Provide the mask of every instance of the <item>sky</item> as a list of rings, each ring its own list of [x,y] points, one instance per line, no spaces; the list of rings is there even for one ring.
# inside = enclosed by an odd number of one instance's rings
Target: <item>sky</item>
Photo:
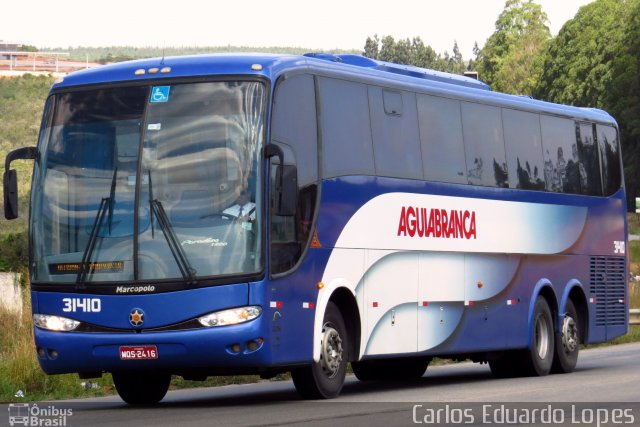
[[[98,9],[93,2],[85,0],[59,0],[52,2],[41,0],[13,0],[2,6],[4,18],[0,24],[0,40],[43,47],[60,48],[83,46],[198,46],[303,47],[312,50],[353,49],[362,50],[367,37],[377,34],[381,37],[389,35],[397,39],[419,37],[438,52],[451,51],[456,40],[464,57],[471,58],[474,41],[482,47],[495,28],[495,21],[504,8],[506,0],[392,0],[387,2],[367,0],[324,0],[311,3],[299,0],[276,0],[268,1],[246,0],[227,1],[213,0],[184,0],[168,2],[164,0],[111,0]],[[548,15],[551,32],[555,35],[566,21],[574,17],[579,7],[594,0],[535,0]]]

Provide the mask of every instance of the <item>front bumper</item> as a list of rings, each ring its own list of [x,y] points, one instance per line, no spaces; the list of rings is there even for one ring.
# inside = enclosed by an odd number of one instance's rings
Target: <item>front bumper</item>
[[[247,323],[229,326],[175,331],[128,333],[108,333],[56,332],[35,328],[35,341],[38,359],[43,370],[49,374],[72,373],[150,369],[176,372],[194,369],[215,369],[227,367],[240,368],[264,367],[271,363],[268,339],[263,328],[263,316]],[[156,345],[158,355],[157,359],[137,360],[120,360],[120,346],[138,346],[140,345]]]

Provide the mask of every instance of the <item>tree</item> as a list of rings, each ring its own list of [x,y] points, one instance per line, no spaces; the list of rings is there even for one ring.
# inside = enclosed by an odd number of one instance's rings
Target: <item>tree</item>
[[[38,52],[38,48],[36,46],[30,45],[21,45],[18,49],[18,51],[25,52]]]
[[[448,71],[455,74],[463,74],[465,70],[465,67],[462,55],[458,46],[457,41],[454,41],[453,52],[452,56],[448,59]]]
[[[540,5],[536,4],[531,0],[507,0],[505,8],[498,18],[495,24],[495,32],[490,36],[485,45],[478,53],[476,61],[476,66],[482,79],[499,91],[521,94],[531,94],[540,75],[542,62],[536,59],[544,52],[546,44],[552,36],[546,24],[548,20]]]
[[[565,24],[555,39],[550,43],[543,61],[543,70],[535,91],[536,96],[556,102],[581,106],[604,107],[605,88],[612,82],[610,72],[613,59],[617,56],[624,47],[620,42],[625,30],[620,18],[626,15],[628,2],[616,0],[598,0],[581,8],[573,19]]]
[[[385,36],[380,40],[376,34],[373,38],[368,37],[365,43],[364,56],[374,59],[400,64],[411,65],[423,68],[434,69],[444,71],[451,71],[448,56],[444,59],[434,51],[434,49],[424,43],[420,37],[415,37],[411,39],[402,39],[397,41],[391,36]],[[456,43],[453,51],[457,51],[456,64],[463,64],[463,60]]]
[[[364,49],[363,56],[373,59],[378,59],[379,53],[379,39],[377,34],[372,37],[374,38],[368,37],[367,38]]]
[[[612,58],[610,73],[611,78],[606,91],[602,98],[604,105],[613,116],[618,120],[622,145],[624,166],[629,208],[633,210],[635,206],[635,197],[640,196],[640,38],[640,0],[634,0],[629,2],[625,15],[624,29],[619,48],[619,53]]]
[[[640,194],[640,66],[640,0],[597,0],[580,9],[574,18],[565,24],[556,38],[551,41],[544,59],[543,72],[536,88],[535,96],[549,101],[579,106],[600,108],[609,112],[618,120],[622,147],[629,208],[635,196]]]
[[[381,47],[378,60],[379,59],[383,61],[394,62],[398,62],[396,59],[396,44],[394,38],[391,36],[384,36],[381,41]]]

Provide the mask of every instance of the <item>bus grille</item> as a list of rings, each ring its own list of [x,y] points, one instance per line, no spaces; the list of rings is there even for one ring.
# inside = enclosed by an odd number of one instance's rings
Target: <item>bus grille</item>
[[[625,268],[625,259],[621,257],[592,257],[590,261],[590,288],[591,298],[596,298],[596,326],[613,326],[626,325],[626,313],[625,306],[626,291]]]

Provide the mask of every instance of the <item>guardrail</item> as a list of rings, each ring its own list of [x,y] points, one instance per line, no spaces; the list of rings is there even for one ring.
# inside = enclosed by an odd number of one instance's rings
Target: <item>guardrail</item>
[[[629,324],[632,325],[640,325],[640,309],[630,309],[629,312]]]

